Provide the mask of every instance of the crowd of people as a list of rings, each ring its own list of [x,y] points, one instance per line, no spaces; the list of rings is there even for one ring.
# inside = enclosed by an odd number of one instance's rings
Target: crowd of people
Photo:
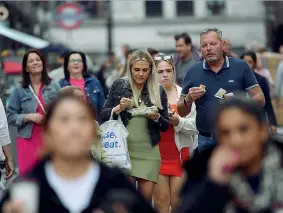
[[[6,168],[6,180],[14,174],[8,128],[8,124],[17,127],[17,137],[16,141],[19,177],[5,192],[0,203],[0,212],[8,213],[81,212],[146,213],[157,212],[161,213],[248,212],[273,212],[282,209],[283,145],[271,138],[276,133],[277,123],[271,100],[270,85],[274,84],[269,72],[260,65],[261,61],[255,52],[251,51],[244,52],[239,58],[230,50],[230,41],[223,39],[221,30],[214,28],[202,30],[200,37],[200,51],[194,47],[188,34],[184,33],[175,36],[177,56],[172,56],[150,48],[143,50],[125,50],[125,61],[117,64],[112,53],[95,77],[88,72],[86,55],[79,51],[71,51],[63,55],[62,67],[50,73],[47,70],[45,60],[39,51],[32,49],[24,55],[22,65],[22,81],[14,88],[9,101],[6,114],[0,101],[0,139],[3,150],[0,163]],[[124,170],[117,165],[114,158],[110,158],[109,148],[118,148],[118,138],[124,138],[126,142],[126,149],[130,164],[130,169]],[[118,136],[111,132],[104,133],[100,126],[111,120],[119,120],[124,129]],[[108,137],[116,139],[113,146],[104,141]]]

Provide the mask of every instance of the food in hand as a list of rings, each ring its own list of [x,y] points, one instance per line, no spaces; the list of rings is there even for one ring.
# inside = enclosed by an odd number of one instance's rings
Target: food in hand
[[[148,107],[144,106],[143,107],[139,107],[128,110],[128,112],[132,114],[132,116],[137,116],[141,115],[154,114],[158,112],[158,108],[155,106]]]
[[[205,91],[206,91],[206,86],[201,84],[199,87]]]
[[[133,101],[131,98],[131,106],[132,108],[135,107],[134,99]]]

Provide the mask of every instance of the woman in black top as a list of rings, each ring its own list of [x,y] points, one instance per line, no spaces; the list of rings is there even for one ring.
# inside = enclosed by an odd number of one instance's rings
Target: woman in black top
[[[33,180],[39,186],[39,209],[35,212],[45,213],[56,212],[61,213],[74,212],[91,213],[97,211],[111,212],[110,207],[117,201],[131,212],[154,212],[150,205],[127,179],[117,168],[111,169],[93,160],[89,155],[89,148],[95,139],[96,131],[93,123],[94,117],[91,107],[80,98],[69,95],[62,95],[55,100],[50,106],[46,114],[44,125],[44,139],[46,147],[46,152],[50,154],[43,160],[26,176],[21,181]],[[0,212],[9,213],[23,212],[24,205],[19,204],[16,200],[10,201],[10,192],[9,190],[0,203]]]
[[[185,165],[185,169],[188,174],[188,178],[182,190],[182,204],[177,212],[180,213],[249,213],[254,212],[261,213],[282,212],[283,208],[283,147],[282,142],[269,139],[268,127],[264,110],[255,102],[248,99],[233,98],[223,103],[215,114],[215,135],[218,144],[214,150],[210,149],[196,155]]]
[[[108,121],[112,112],[113,118],[117,119],[119,115],[129,133],[127,139],[129,153],[132,167],[129,173],[133,181],[137,181],[139,189],[148,200],[151,201],[155,184],[158,178],[161,160],[158,144],[161,138],[160,131],[164,132],[168,129],[169,125],[168,105],[167,96],[164,88],[157,82],[157,73],[154,61],[150,54],[144,51],[137,50],[130,54],[127,64],[127,77],[118,79],[114,82],[107,97],[101,112],[101,117],[102,121]],[[149,107],[153,107],[151,112],[144,111]],[[131,113],[135,110],[141,110],[140,113]]]
[[[270,89],[268,83],[268,81],[262,76],[254,72],[256,78],[262,90],[265,97],[265,104],[264,109],[267,115],[271,133],[274,134],[276,133],[277,125],[276,117],[274,111],[270,95]],[[257,57],[255,52],[251,51],[246,51],[248,52],[243,53],[240,58],[247,62],[251,69],[252,70],[254,71],[257,63]]]

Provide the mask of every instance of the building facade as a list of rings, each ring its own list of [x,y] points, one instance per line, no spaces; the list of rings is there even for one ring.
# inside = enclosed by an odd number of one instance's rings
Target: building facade
[[[199,46],[199,34],[203,28],[217,27],[222,30],[224,38],[229,38],[234,48],[244,48],[252,42],[256,42],[262,45],[266,44],[265,19],[265,9],[264,4],[260,1],[253,0],[249,1],[233,1],[225,0],[221,1],[205,0],[186,1],[170,0],[153,1],[137,0],[111,0],[111,14],[113,18],[113,34],[112,38],[114,49],[118,49],[122,44],[127,44],[133,48],[142,48],[151,47],[163,51],[167,51],[174,50],[174,35],[183,32],[187,32],[192,38],[194,45]],[[92,6],[84,5],[89,15],[77,29],[72,30],[68,30],[56,25],[55,21],[50,20],[48,36],[51,41],[62,43],[69,47],[91,53],[103,53],[107,52],[108,30],[106,22],[107,12],[103,6],[98,7],[93,0]],[[50,11],[56,8],[49,7]]]

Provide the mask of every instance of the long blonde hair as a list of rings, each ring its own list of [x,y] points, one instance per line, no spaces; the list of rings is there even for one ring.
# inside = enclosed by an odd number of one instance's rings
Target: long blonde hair
[[[150,73],[146,83],[149,94],[149,96],[151,103],[158,107],[159,109],[163,109],[161,100],[160,89],[160,85],[157,80],[157,78],[156,67],[152,57],[151,56],[148,52],[139,50],[135,50],[137,51],[132,52],[127,63],[127,76],[133,92],[133,100],[136,106],[140,105],[139,104],[138,100],[142,91],[138,90],[134,82],[133,81],[131,69],[134,62],[142,60],[143,61],[148,61],[150,64]]]

